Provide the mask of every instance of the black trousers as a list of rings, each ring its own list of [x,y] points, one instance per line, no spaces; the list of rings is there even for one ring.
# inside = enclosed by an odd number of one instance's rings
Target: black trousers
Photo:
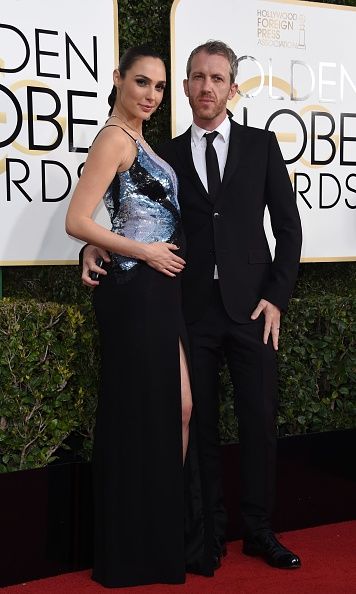
[[[193,401],[197,424],[199,455],[206,517],[210,518],[215,539],[216,552],[220,552],[225,540],[226,517],[223,500],[218,429],[219,410],[218,387],[219,372],[225,355],[234,388],[239,427],[241,471],[240,477],[241,489],[241,513],[245,534],[255,534],[270,528],[270,521],[274,500],[276,440],[277,381],[277,362],[271,339],[266,346],[263,342],[264,314],[258,320],[239,325],[227,315],[221,298],[218,281],[214,281],[214,288],[209,306],[201,319],[188,325],[191,350]]]

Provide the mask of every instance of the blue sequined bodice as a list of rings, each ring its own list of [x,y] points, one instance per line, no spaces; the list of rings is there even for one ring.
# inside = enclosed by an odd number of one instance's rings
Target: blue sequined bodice
[[[173,170],[168,164],[153,153],[149,152],[136,139],[137,154],[133,163],[127,171],[116,174],[103,199],[110,216],[113,231],[125,237],[142,242],[148,243],[157,241],[162,242],[175,242],[180,233],[181,224],[179,206],[177,199],[177,179]],[[138,264],[137,260],[116,254],[112,254],[112,264],[123,271],[128,271]]]

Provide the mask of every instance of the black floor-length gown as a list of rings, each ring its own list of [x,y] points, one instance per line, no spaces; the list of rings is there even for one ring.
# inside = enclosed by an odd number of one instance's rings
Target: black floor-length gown
[[[100,284],[94,291],[94,305],[99,329],[101,348],[101,385],[98,403],[93,460],[95,531],[93,579],[108,587],[128,586],[153,583],[181,583],[185,582],[186,562],[185,556],[184,511],[185,501],[182,456],[181,404],[179,345],[180,339],[188,355],[188,349],[180,299],[180,277],[170,278],[143,263],[112,253],[112,263],[108,268],[108,276],[100,278]],[[146,149],[136,139],[137,155],[129,170],[116,175],[104,197],[111,219],[113,232],[141,241],[169,241],[183,247],[175,174],[168,164]],[[195,502],[193,515],[194,535],[192,570],[211,575],[210,556],[204,541],[203,513]],[[193,462],[195,480],[199,488],[199,474]]]

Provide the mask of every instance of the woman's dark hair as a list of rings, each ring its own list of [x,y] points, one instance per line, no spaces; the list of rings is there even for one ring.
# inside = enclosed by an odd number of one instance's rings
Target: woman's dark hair
[[[130,48],[125,51],[120,60],[119,64],[118,69],[122,78],[125,78],[127,72],[133,65],[136,61],[143,57],[151,57],[160,59],[164,64],[164,61],[160,55],[148,45],[144,45],[136,46]],[[108,102],[110,107],[109,116],[112,113],[116,98],[117,90],[116,86],[114,85],[108,98]]]

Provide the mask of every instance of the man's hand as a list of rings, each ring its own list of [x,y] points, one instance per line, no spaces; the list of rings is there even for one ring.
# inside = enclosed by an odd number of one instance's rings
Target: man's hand
[[[280,325],[280,310],[278,307],[264,299],[261,299],[256,308],[251,315],[251,319],[256,320],[260,315],[263,311],[265,317],[265,321],[263,339],[264,344],[267,344],[270,333],[271,333],[272,337],[273,346],[276,351],[278,350],[278,344]]]
[[[99,267],[96,263],[97,258],[103,258],[104,261],[108,263],[110,262],[110,258],[108,254],[104,249],[92,245],[88,245],[84,248],[83,255],[82,280],[83,284],[90,287],[94,287],[99,285],[99,280],[92,280],[89,275],[91,271],[99,273],[99,275],[106,275],[107,273],[105,269]]]

